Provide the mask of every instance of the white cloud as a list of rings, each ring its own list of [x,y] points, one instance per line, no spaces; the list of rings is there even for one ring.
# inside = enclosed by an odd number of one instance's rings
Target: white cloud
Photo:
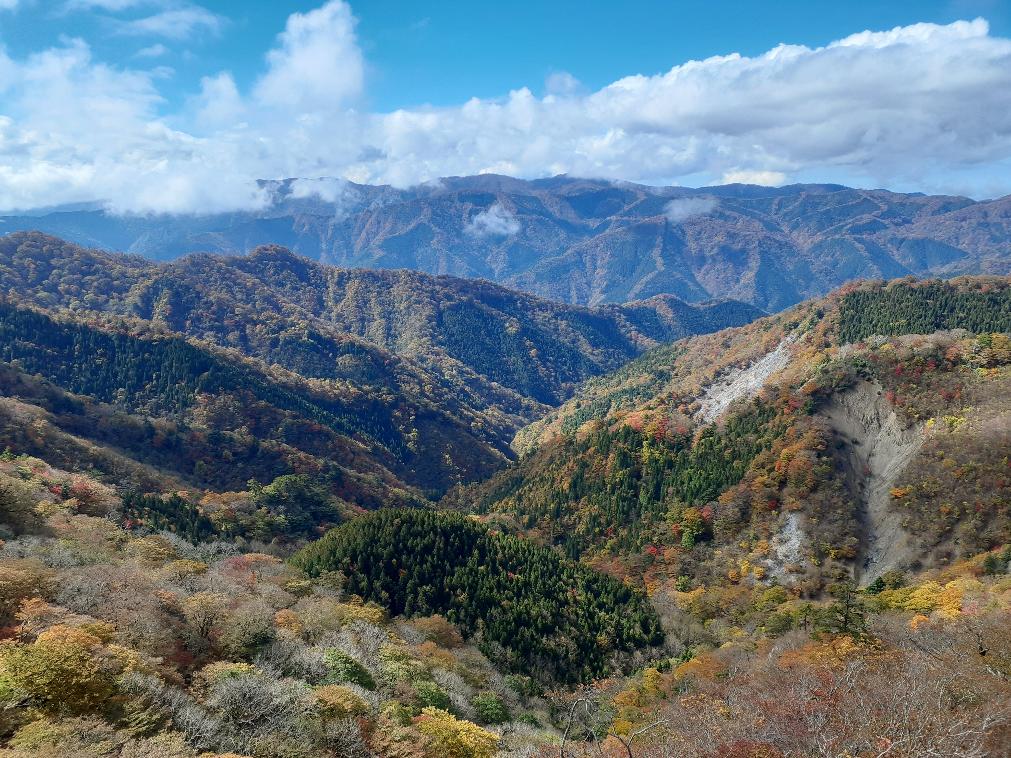
[[[145,17],[117,23],[116,28],[119,34],[138,36],[158,36],[174,40],[186,40],[201,32],[216,34],[220,32],[224,23],[223,18],[200,6],[187,6],[169,9]]]
[[[329,110],[349,98],[357,96],[362,89],[364,64],[355,36],[355,21],[349,6],[340,0],[332,0],[320,8],[305,14],[296,13],[289,17],[285,30],[278,38],[279,46],[267,53],[268,71],[257,84],[255,93],[258,100],[265,105],[314,110]]]
[[[692,197],[688,198],[677,198],[672,200],[665,205],[664,214],[671,223],[679,223],[691,217],[709,214],[718,207],[718,199],[710,197]]]
[[[19,4],[19,0],[0,0],[0,10],[15,10]]]
[[[507,209],[500,203],[495,203],[487,209],[476,214],[464,227],[464,233],[475,238],[500,237],[506,237],[515,235],[521,230],[521,224],[512,212]]]
[[[169,50],[166,46],[160,43],[158,43],[153,45],[143,48],[136,53],[136,57],[145,58],[154,58],[161,57],[167,54]]]
[[[348,189],[348,182],[342,179],[328,177],[296,179],[291,185],[291,197],[298,199],[316,197],[328,203],[335,203],[344,197]]]
[[[746,170],[732,170],[724,173],[720,181],[723,184],[732,184],[736,183],[766,186],[780,186],[786,183],[787,179],[786,175],[780,171],[757,170]]]
[[[545,81],[545,90],[550,95],[563,96],[572,95],[582,90],[582,84],[578,79],[568,72],[564,71],[558,71],[550,74]]]
[[[201,78],[201,91],[192,104],[196,110],[196,122],[203,127],[213,129],[231,125],[241,119],[245,109],[244,103],[233,77],[229,72],[222,72],[215,76]]]
[[[327,176],[404,186],[441,176],[497,172],[532,177],[561,173],[656,183],[680,183],[821,181],[979,194],[1011,193],[1011,40],[991,35],[985,20],[944,25],[919,24],[883,32],[863,32],[820,48],[784,44],[756,57],[729,55],[684,63],[656,76],[629,76],[595,92],[573,91],[561,81],[542,99],[523,87],[499,99],[473,99],[458,106],[371,113],[354,108],[363,89],[364,64],[350,7],[335,0],[309,13],[291,15],[252,91],[242,91],[228,73],[207,76],[181,109],[168,113],[157,72],[112,67],[94,59],[88,45],[76,39],[18,60],[0,54],[0,208],[23,208],[99,198],[121,211],[212,211],[256,206],[265,202],[256,179]],[[476,222],[475,231],[512,228],[505,213],[498,226]]]

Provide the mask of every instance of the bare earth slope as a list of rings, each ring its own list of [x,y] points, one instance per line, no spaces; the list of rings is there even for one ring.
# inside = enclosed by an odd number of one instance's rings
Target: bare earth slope
[[[909,564],[916,558],[916,548],[902,524],[903,513],[895,507],[890,492],[924,443],[923,424],[906,425],[884,399],[882,387],[862,380],[851,388],[834,396],[821,412],[837,436],[841,463],[845,470],[851,492],[860,499],[863,532],[860,556],[855,566],[858,577],[866,583],[888,570]]]

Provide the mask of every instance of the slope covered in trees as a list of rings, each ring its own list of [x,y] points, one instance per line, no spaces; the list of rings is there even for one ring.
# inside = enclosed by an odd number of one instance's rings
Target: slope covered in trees
[[[398,394],[412,384],[435,403],[464,418],[504,453],[515,430],[566,398],[580,381],[615,368],[656,343],[748,322],[760,314],[756,309],[733,301],[693,307],[668,296],[625,307],[586,309],[548,301],[485,283],[407,272],[344,270],[309,261],[273,245],[239,258],[194,255],[163,266],[132,257],[86,250],[44,235],[19,233],[0,237],[0,288],[23,300],[41,306],[133,316],[285,368],[306,377]]]
[[[444,504],[472,515],[397,508],[363,515],[363,508],[426,505],[424,481],[454,482],[495,450],[412,383],[427,369],[351,337],[343,343],[376,382],[306,378],[168,327],[181,302],[166,296],[156,321],[106,313],[45,311],[11,298],[0,303],[0,449],[0,556],[0,758],[209,758],[213,756],[430,758],[578,754],[804,757],[815,754],[933,754],[1002,758],[1008,741],[1011,520],[1007,451],[1011,448],[1011,326],[1000,307],[1007,280],[975,279],[947,283],[866,283],[754,324],[661,347],[598,380],[525,436],[527,456],[484,484],[454,490]],[[306,360],[319,353],[252,328],[246,334]],[[294,258],[267,251],[242,262],[290,267]],[[868,555],[889,552],[888,570],[868,570]],[[390,376],[414,393],[378,391]]]
[[[137,511],[157,507],[152,499],[122,498],[116,488],[86,476],[52,467],[41,459],[7,453],[0,457],[0,658],[0,754],[5,758],[294,758],[347,756],[491,758],[498,748],[525,751],[554,739],[550,705],[527,677],[503,674],[441,615],[394,620],[380,607],[344,592],[337,581],[314,581],[276,556],[241,550],[232,542],[209,538],[200,528],[184,535],[136,527]]]
[[[524,540],[498,535],[462,516],[413,510],[384,510],[342,525],[297,553],[292,562],[312,577],[338,571],[346,577],[346,590],[384,605],[391,613],[411,616],[443,613],[469,636],[479,632],[487,653],[505,665],[542,678],[579,681],[601,676],[611,668],[613,655],[660,643],[664,640],[657,618],[644,597],[615,580],[560,558],[552,551]]]
[[[476,513],[503,530],[524,534],[661,592],[705,588],[718,608],[721,591],[779,582],[815,596],[845,575],[874,580],[862,567],[877,565],[870,557],[886,550],[888,564],[907,568],[943,564],[965,554],[995,548],[1011,539],[1006,453],[1011,443],[1011,315],[1004,306],[1010,282],[999,279],[971,279],[952,282],[868,283],[742,328],[693,338],[651,352],[614,374],[588,383],[581,394],[517,438],[527,453],[518,463],[480,484],[455,490],[443,501],[447,507]],[[923,335],[880,336],[850,344],[851,335],[893,331],[914,312],[928,331]],[[756,379],[747,371],[777,349],[789,352],[783,368]],[[702,400],[717,392],[735,394],[714,424],[702,412]],[[842,424],[838,404],[847,403],[853,423]]]
[[[18,449],[64,457],[67,466],[73,458],[117,478],[134,479],[139,487],[168,479],[206,489],[242,490],[251,478],[268,485],[276,476],[311,474],[346,504],[369,508],[391,503],[418,503],[455,481],[487,475],[500,463],[501,455],[474,435],[469,426],[449,414],[407,394],[396,397],[308,381],[296,375],[151,329],[145,323],[109,322],[54,315],[0,303],[0,355],[9,365],[0,373],[8,421],[0,434],[0,442]],[[276,536],[310,533],[321,524],[286,524],[270,530]],[[37,422],[27,427],[22,417],[25,412],[37,414]]]
[[[677,593],[674,608],[660,605],[672,642],[643,651],[633,672],[546,691],[532,678],[495,667],[505,654],[481,631],[467,644],[461,629],[440,615],[398,617],[350,592],[353,575],[327,570],[315,578],[273,555],[242,550],[230,542],[139,528],[131,522],[139,510],[159,508],[152,500],[123,499],[115,487],[9,451],[0,456],[0,707],[0,757],[7,758],[331,758],[336,755],[384,758],[491,758],[497,755],[559,755],[612,754],[648,758],[673,755],[805,757],[826,750],[860,756],[898,744],[897,755],[936,754],[999,758],[1006,752],[1011,654],[1008,596],[1011,547],[986,552],[921,575],[893,573],[861,592],[840,583],[823,602],[805,599],[783,585],[738,587],[717,606],[701,587]],[[504,620],[513,605],[554,600],[567,611],[581,610],[573,641],[600,620],[591,594],[558,598],[554,580],[627,604],[604,607],[614,628],[629,623],[642,599],[626,587],[484,529],[469,520],[411,510],[363,520],[352,542],[394,569],[382,545],[404,549],[401,533],[423,542],[439,557],[489,541],[489,562],[467,586],[477,594],[490,569],[533,557],[509,583],[526,582],[527,593],[498,587]],[[404,585],[398,569],[377,580],[396,594]],[[555,617],[550,605],[524,620],[535,626]],[[416,552],[398,563],[408,570],[425,568]],[[611,640],[600,637],[592,655],[597,660]]]
[[[1003,278],[981,282],[979,287],[967,289],[938,282],[930,282],[913,285],[893,284],[886,288],[862,288],[847,292],[840,303],[838,336],[842,343],[857,342],[873,335],[929,334],[939,330],[959,328],[975,333],[1006,332],[1011,324],[1011,288]]]

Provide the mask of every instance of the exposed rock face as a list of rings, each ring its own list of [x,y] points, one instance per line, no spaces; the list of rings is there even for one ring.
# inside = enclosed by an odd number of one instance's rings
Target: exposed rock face
[[[922,446],[924,435],[922,426],[905,426],[884,398],[880,387],[869,382],[860,382],[854,387],[837,395],[822,413],[838,436],[840,459],[845,469],[850,490],[860,501],[862,525],[864,529],[861,554],[856,567],[857,578],[861,584],[867,584],[885,571],[901,567],[915,557],[915,551],[902,524],[902,513],[893,507],[890,490]]]
[[[756,396],[771,376],[786,367],[790,358],[789,345],[793,342],[793,338],[786,338],[772,351],[746,368],[734,370],[717,382],[707,387],[701,399],[701,407],[696,416],[703,423],[713,423],[732,404],[738,401]]]
[[[792,570],[801,565],[805,557],[804,546],[809,543],[809,539],[801,526],[800,516],[796,513],[785,514],[781,529],[771,540],[771,555],[765,562],[771,576],[781,581],[788,582]]]

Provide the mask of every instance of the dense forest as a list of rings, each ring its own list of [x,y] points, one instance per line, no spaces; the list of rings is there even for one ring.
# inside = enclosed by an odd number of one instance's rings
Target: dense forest
[[[560,440],[482,485],[451,493],[442,504],[481,513],[502,512],[515,514],[524,530],[535,530],[551,544],[559,545],[570,558],[577,559],[591,547],[605,544],[615,553],[637,552],[654,539],[656,530],[670,520],[677,526],[679,540],[689,546],[711,534],[712,509],[704,507],[731,486],[738,483],[757,454],[770,448],[785,424],[772,405],[757,402],[721,427],[707,427],[694,437],[687,427],[673,428],[662,420],[642,428],[629,425],[597,428],[583,436]]]
[[[873,335],[931,334],[936,331],[957,328],[965,329],[973,333],[1011,332],[1011,288],[1006,279],[995,278],[979,282],[970,288],[940,281],[914,282],[902,281],[892,283],[885,287],[856,288],[843,294],[839,316],[839,338],[843,343],[859,341]]]
[[[306,396],[234,363],[227,362],[177,337],[144,340],[125,333],[105,331],[80,323],[58,321],[45,314],[21,308],[7,302],[0,302],[0,357],[31,374],[38,374],[75,394],[90,396],[107,403],[116,402],[132,410],[146,410],[152,415],[176,416],[194,405],[198,394],[247,391],[257,400],[323,424],[339,434],[361,435],[367,443],[403,455],[403,444],[395,428],[379,415],[384,411],[359,402],[352,405],[330,398]]]
[[[175,332],[203,339],[311,378],[340,381],[381,394],[419,393],[456,417],[476,417],[483,440],[504,450],[514,430],[570,395],[579,382],[614,369],[652,345],[686,336],[747,323],[762,314],[754,307],[731,301],[692,306],[668,296],[629,305],[591,309],[545,300],[480,281],[431,276],[415,272],[339,269],[302,258],[279,246],[265,246],[241,257],[193,255],[167,265],[138,258],[89,250],[37,233],[15,233],[0,238],[0,291],[40,307],[131,316],[160,324]]]
[[[345,590],[382,604],[394,615],[419,616],[442,613],[468,635],[480,634],[482,650],[502,664],[546,680],[585,681],[611,671],[613,653],[626,653],[664,641],[658,619],[644,597],[617,581],[560,558],[556,553],[527,541],[494,534],[463,516],[414,510],[382,510],[336,528],[295,555],[291,562],[312,577],[335,571],[345,576]]]
[[[47,422],[65,434],[113,445],[135,459],[202,486],[235,488],[254,478],[265,484],[282,474],[316,473],[334,482],[334,494],[367,507],[377,507],[377,498],[416,501],[439,495],[455,482],[487,476],[504,458],[484,442],[469,424],[412,392],[393,396],[312,381],[292,373],[150,328],[145,322],[111,321],[37,311],[5,299],[0,305],[0,354],[9,367],[0,380],[7,392],[47,409]],[[4,445],[21,439],[20,427],[12,425]],[[74,440],[58,441],[49,433],[49,444],[64,448]]]

